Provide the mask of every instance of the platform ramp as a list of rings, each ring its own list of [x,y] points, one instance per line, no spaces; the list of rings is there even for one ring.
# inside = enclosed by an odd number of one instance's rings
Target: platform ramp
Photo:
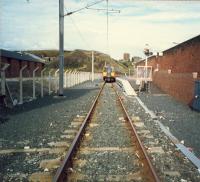
[[[128,80],[117,77],[116,79],[118,83],[119,81],[120,85],[123,85],[121,86],[125,89],[124,90],[128,96],[137,96],[136,92],[135,91],[132,87]]]

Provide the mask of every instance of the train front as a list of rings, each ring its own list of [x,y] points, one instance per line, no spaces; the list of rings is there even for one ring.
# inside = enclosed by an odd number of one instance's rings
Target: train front
[[[115,73],[114,68],[110,66],[106,66],[105,68],[104,66],[103,75],[103,80],[106,82],[115,82],[116,81],[116,77]]]

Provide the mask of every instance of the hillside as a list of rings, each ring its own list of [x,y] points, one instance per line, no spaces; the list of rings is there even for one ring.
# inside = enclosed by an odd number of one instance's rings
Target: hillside
[[[92,55],[91,51],[89,51],[77,49],[78,50],[70,51],[64,51],[64,63],[65,69],[76,69],[82,71],[91,71],[91,55]],[[95,72],[101,72],[105,63],[110,65],[114,67],[117,72],[121,72],[122,73],[127,72],[127,67],[119,63],[115,60],[111,58],[107,55],[103,53],[96,51],[94,53],[94,64]],[[58,58],[59,52],[56,50],[33,50],[29,51],[25,51],[34,54],[47,60],[47,67],[52,68],[58,68]]]

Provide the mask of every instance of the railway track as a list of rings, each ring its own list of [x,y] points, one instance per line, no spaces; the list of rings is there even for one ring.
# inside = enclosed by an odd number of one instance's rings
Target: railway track
[[[136,132],[131,120],[128,115],[120,97],[117,93],[114,84],[103,84],[103,85],[91,108],[86,117],[74,139],[62,164],[55,174],[53,181],[127,181],[149,181],[147,182],[159,181],[159,179]]]

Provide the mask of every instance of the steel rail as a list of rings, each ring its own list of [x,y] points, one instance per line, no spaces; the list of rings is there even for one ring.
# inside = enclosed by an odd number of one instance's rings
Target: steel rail
[[[96,105],[99,98],[99,96],[100,96],[105,84],[105,82],[104,82],[101,88],[92,105],[86,117],[81,126],[72,143],[68,151],[66,156],[61,165],[58,169],[53,179],[53,182],[60,182],[67,181],[68,171],[69,173],[68,168],[72,167],[72,158],[76,152],[79,145],[80,141],[82,138],[86,127],[91,117]]]
[[[115,90],[116,95],[117,95],[121,106],[126,118],[127,119],[129,124],[130,124],[132,131],[135,136],[135,138],[137,142],[139,150],[141,151],[143,156],[140,156],[146,164],[146,165],[150,170],[144,172],[150,173],[152,181],[159,182],[160,182],[160,180],[157,175],[153,166],[148,156],[144,146],[143,145],[139,137],[133,124],[123,103],[122,100],[115,87],[113,85],[113,89]]]

